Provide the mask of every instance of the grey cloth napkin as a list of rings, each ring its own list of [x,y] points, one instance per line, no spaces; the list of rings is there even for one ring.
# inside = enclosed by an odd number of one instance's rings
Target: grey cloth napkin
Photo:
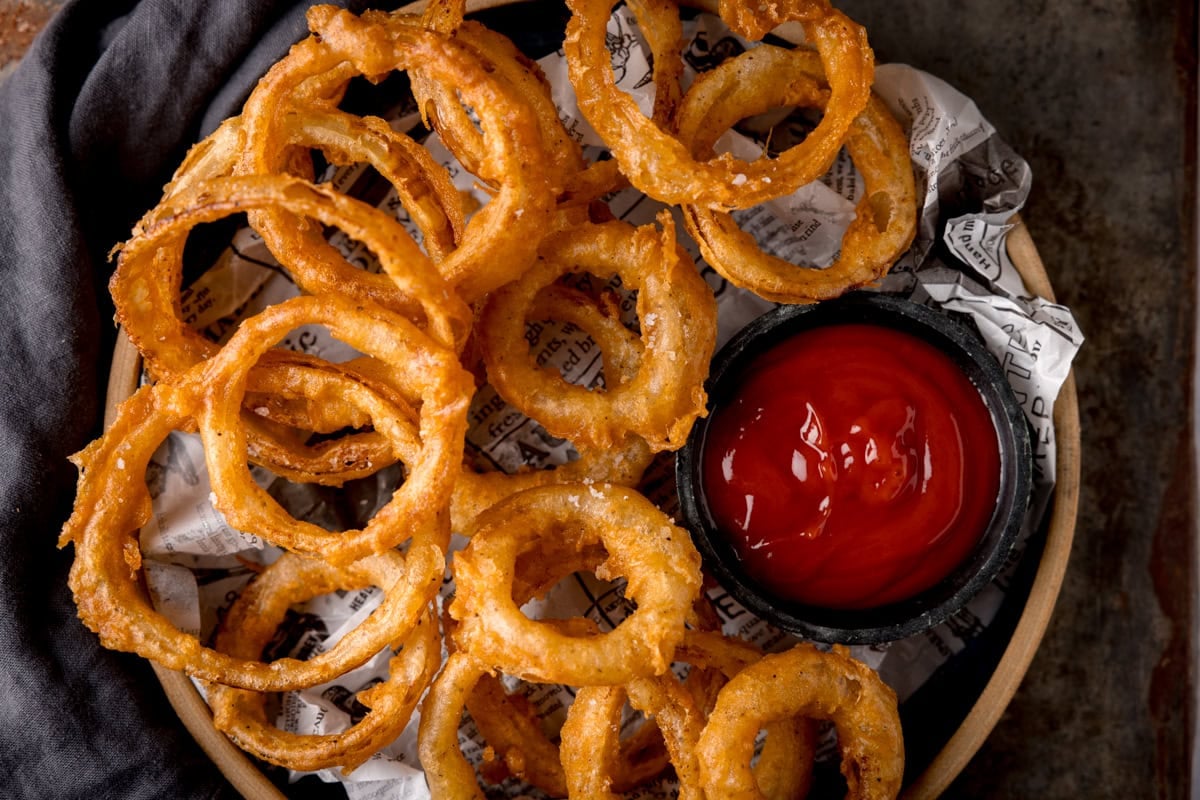
[[[304,5],[285,0],[147,0],[143,2],[85,1],[69,3],[57,14],[22,61],[0,84],[0,449],[0,758],[0,796],[24,798],[217,798],[236,794],[177,720],[149,666],[137,657],[110,652],[79,621],[65,580],[73,552],[56,550],[57,536],[73,505],[76,472],[66,458],[99,434],[104,392],[115,335],[106,283],[112,267],[106,254],[160,196],[161,188],[190,145],[239,108],[254,81],[305,32]]]

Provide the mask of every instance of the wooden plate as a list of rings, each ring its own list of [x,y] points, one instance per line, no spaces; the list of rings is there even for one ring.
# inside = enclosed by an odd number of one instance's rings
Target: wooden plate
[[[1077,397],[1073,372],[1062,388],[1054,409],[1057,443],[1057,486],[1045,528],[1045,538],[1023,607],[1013,615],[1012,631],[992,672],[962,720],[942,743],[933,742],[933,755],[918,775],[909,779],[902,797],[913,800],[936,797],[951,783],[987,738],[1024,676],[1042,638],[1060,590],[1067,564],[1074,532],[1080,481],[1080,435]],[[246,797],[286,800],[286,796],[270,781],[255,762],[215,729],[208,706],[185,674],[155,666],[156,674],[180,719],[234,787]],[[117,405],[136,390],[141,370],[140,355],[122,333],[114,352],[106,401],[105,427],[112,423]],[[1008,252],[1030,291],[1051,301],[1055,297],[1043,264],[1027,229],[1020,221],[1008,236]],[[513,0],[469,0],[468,10],[476,11],[510,4]],[[716,3],[703,0],[694,4],[715,9]],[[1010,598],[1006,603],[1019,603],[1021,598]],[[422,4],[416,4],[405,10],[417,10]]]

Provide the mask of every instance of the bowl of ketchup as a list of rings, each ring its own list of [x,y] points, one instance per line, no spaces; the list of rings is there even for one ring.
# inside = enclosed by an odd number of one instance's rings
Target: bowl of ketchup
[[[1029,427],[1001,368],[972,329],[949,314],[891,296],[865,292],[810,306],[782,306],[753,321],[717,353],[709,380],[709,415],[696,424],[676,463],[681,509],[710,573],[745,607],[784,630],[817,641],[864,645],[905,638],[943,622],[995,578],[1012,549],[1028,505],[1032,467]]]

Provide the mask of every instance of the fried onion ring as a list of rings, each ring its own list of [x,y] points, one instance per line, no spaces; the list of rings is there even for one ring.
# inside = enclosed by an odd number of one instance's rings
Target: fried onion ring
[[[916,204],[913,172],[904,131],[880,100],[873,96],[848,130],[844,145],[864,179],[863,194],[856,207],[856,216],[844,235],[836,263],[824,269],[804,268],[762,251],[751,235],[741,230],[728,213],[692,204],[684,205],[684,223],[699,245],[706,262],[726,279],[771,301],[798,304],[829,299],[882,277],[911,244],[916,230]],[[680,138],[698,153],[709,153],[717,136],[737,120],[783,106],[827,107],[820,61],[814,53],[765,45],[745,52],[697,79],[685,97],[678,116]],[[780,73],[810,80],[778,81]]]
[[[364,718],[343,731],[329,734],[299,734],[282,730],[268,721],[266,708],[267,694],[207,683],[207,700],[213,712],[215,726],[240,747],[260,759],[292,770],[309,771],[339,766],[346,775],[400,735],[441,663],[437,622],[428,611],[419,619],[408,638],[396,643],[403,649],[389,660],[387,679],[357,693],[356,700],[370,709]],[[219,631],[215,645],[218,650],[245,658],[253,658],[262,653],[273,632],[267,625],[256,625],[253,637],[245,627],[234,628],[226,625]],[[337,578],[337,589],[353,590],[355,581]],[[324,586],[311,582],[304,589],[315,594]],[[281,612],[273,622],[280,625],[284,619]],[[275,611],[287,611],[286,607],[274,606]]]
[[[715,343],[716,300],[688,257],[676,243],[672,219],[666,211],[660,215],[661,232],[650,226],[638,228],[616,221],[600,224],[587,223],[549,236],[540,251],[540,261],[522,277],[493,294],[479,316],[476,330],[491,383],[509,403],[542,424],[551,434],[586,446],[607,447],[620,444],[628,432],[638,434],[655,451],[681,448],[696,417],[706,414],[703,382]],[[638,290],[637,305],[644,347],[636,377],[600,392],[567,383],[555,372],[538,366],[525,338],[526,323],[538,292],[562,275],[587,271],[603,279],[619,274],[626,288]]]
[[[516,93],[528,103],[535,116],[549,163],[555,191],[561,191],[571,177],[585,167],[581,148],[564,128],[550,91],[550,85],[538,64],[523,55],[508,38],[473,21],[459,21],[453,30],[454,37],[494,70],[493,74],[508,82]],[[428,125],[438,132],[443,142],[468,171],[493,185],[501,185],[507,177],[506,173],[494,174],[489,168],[485,138],[468,115],[462,103],[456,86],[436,79],[419,68],[413,71],[413,91]]]
[[[795,13],[782,15],[780,22],[795,18],[803,27],[808,41],[816,47],[832,90],[823,121],[803,141],[775,159],[760,158],[750,163],[725,153],[701,161],[673,133],[643,115],[632,98],[617,87],[606,40],[606,24],[615,0],[566,0],[572,12],[564,43],[571,83],[575,87],[582,113],[613,153],[631,183],[646,194],[668,204],[688,204],[720,210],[746,208],[789,193],[820,177],[833,161],[851,124],[867,104],[874,73],[874,57],[863,28],[835,9],[815,14],[813,2],[795,3]]]
[[[686,532],[676,527],[646,499],[631,490],[606,484],[564,485],[533,488],[511,496],[478,517],[468,547],[455,555],[453,567],[457,589],[449,614],[460,623],[454,634],[457,644],[488,665],[527,680],[583,685],[624,683],[635,677],[660,674],[668,668],[674,648],[682,638],[686,619],[700,588],[699,558]],[[555,537],[575,543],[580,548],[600,542],[610,555],[596,573],[605,578],[624,575],[627,579],[626,595],[637,603],[637,610],[611,631],[587,638],[565,636],[549,625],[528,619],[512,599],[512,575],[518,556]]]
[[[480,770],[490,780],[512,774],[553,796],[567,797],[567,785],[561,762],[559,746],[547,737],[535,711],[520,694],[509,694],[497,677],[483,672],[467,698],[466,707],[493,755]],[[579,551],[570,540],[550,541],[535,551],[522,554],[515,563],[513,601],[520,606],[532,598],[542,598],[565,577],[578,572],[594,572],[607,556],[602,545],[594,544]],[[620,743],[619,752],[612,769],[612,785],[617,792],[631,789],[662,773],[671,762],[662,735],[654,721],[649,718]],[[566,635],[595,635],[599,633],[598,625],[584,616],[548,621]],[[702,595],[698,611],[712,610]],[[708,691],[711,682],[704,679],[699,690]],[[446,619],[447,634],[453,630],[453,620]],[[689,674],[688,689],[697,682]],[[693,674],[708,678],[700,670]]]
[[[424,148],[377,117],[360,117],[337,110],[333,103],[319,99],[348,80],[351,73],[343,55],[315,36],[300,42],[262,78],[246,102],[241,118],[243,145],[235,170],[240,175],[267,175],[291,172],[297,153],[306,153],[309,147],[318,147],[332,163],[344,164],[362,160],[375,168],[394,188],[424,234],[427,248],[436,261],[443,261],[462,239],[464,222],[458,194],[447,173]],[[288,209],[265,206],[250,212],[250,222],[279,262],[287,266],[299,285],[313,293],[335,291],[374,301],[397,310],[404,310],[407,299],[385,275],[374,275],[350,264],[327,240],[319,226]],[[393,218],[388,224],[400,227]],[[304,171],[311,173],[311,162]]]
[[[618,736],[622,709],[627,698],[632,706],[654,720],[663,737],[679,783],[679,799],[684,800],[702,800],[705,796],[701,786],[695,746],[703,726],[703,717],[692,696],[671,674],[656,677],[635,679],[624,686],[585,686],[578,691],[562,730],[561,758],[570,796],[590,798],[594,800],[614,800],[612,773],[620,747]]]
[[[182,268],[175,255],[182,253],[182,244],[192,227],[255,208],[278,207],[335,227],[363,243],[375,253],[399,289],[421,308],[430,334],[442,344],[456,348],[470,326],[471,310],[447,290],[446,284],[423,253],[397,223],[380,210],[328,188],[293,177],[263,176],[220,178],[203,182],[170,198],[174,213],[149,226],[122,246],[117,269],[110,283],[119,321],[142,354],[151,373],[161,379],[173,379],[193,365],[212,357],[218,348],[183,322],[177,311]]]
[[[412,537],[413,541],[432,543],[445,550],[448,544],[448,501],[461,460],[468,399],[474,383],[451,352],[431,341],[405,319],[377,306],[331,296],[294,298],[271,307],[244,322],[232,339],[206,363],[207,386],[199,423],[216,503],[231,525],[298,553],[320,556],[338,565],[391,548]],[[251,476],[245,465],[246,436],[240,413],[249,368],[286,333],[303,324],[324,324],[335,337],[388,365],[397,384],[421,398],[419,430],[422,444],[419,458],[409,461],[406,479],[386,505],[360,530],[333,533],[290,516]],[[373,393],[363,393],[377,430],[396,442],[396,450],[402,453],[411,439],[405,415]]]
[[[826,654],[805,643],[783,653],[769,655],[739,671],[721,691],[695,748],[706,792],[713,798],[763,798],[750,765],[757,731],[766,724],[796,716],[833,721],[843,758],[842,771],[848,783],[848,798],[894,798],[900,790],[904,767],[904,746],[895,695],[874,670],[849,656],[846,649],[838,646]]]
[[[198,391],[189,383],[181,387],[169,384],[147,385],[123,402],[110,429],[73,458],[80,469],[77,503],[59,541],[60,548],[73,541],[76,552],[69,579],[81,621],[98,635],[106,648],[130,652],[201,679],[262,692],[288,691],[319,684],[366,662],[388,644],[404,637],[439,587],[444,570],[444,552],[432,545],[411,547],[405,557],[391,550],[345,568],[385,592],[384,601],[366,620],[327,651],[305,661],[284,658],[268,663],[226,655],[203,646],[194,635],[182,632],[150,605],[136,577],[142,560],[136,532],[149,519],[153,509],[144,476],[151,455],[171,431],[179,429],[193,413]],[[271,591],[276,582],[286,586],[308,583],[304,569],[324,569],[319,562],[285,556],[259,575],[244,592],[244,607],[258,609],[245,617],[245,624],[272,617],[271,611],[258,608],[251,598],[260,593],[289,605],[283,592]]]
[[[438,266],[463,299],[470,303],[521,274],[530,265],[553,212],[555,190],[536,114],[509,81],[504,80],[484,53],[439,32],[423,29],[416,17],[367,11],[362,17],[328,6],[316,6],[308,11],[309,26],[334,58],[342,59],[366,76],[383,76],[394,70],[419,70],[421,75],[452,85],[463,101],[479,112],[486,151],[479,160],[478,170],[487,175],[505,177],[496,187],[496,195],[468,221],[462,244]]]
[[[547,737],[536,713],[520,694],[510,694],[496,675],[481,670],[474,678],[459,714],[466,709],[488,746],[479,773],[490,782],[499,782],[511,774],[555,797],[566,797],[566,785],[559,758],[558,746]],[[596,545],[578,551],[569,542],[553,541],[536,552],[525,553],[516,560],[513,576],[513,600],[519,607],[535,597],[540,598],[564,578],[576,572],[593,570],[606,558],[603,547]],[[586,617],[574,617],[549,622],[565,635],[589,636],[598,633],[598,626]],[[446,610],[444,621],[447,647],[453,650],[455,622]],[[455,749],[449,757],[461,759],[461,753]]]
[[[427,751],[437,750],[439,761],[453,762],[449,768],[449,775],[464,777],[472,772],[458,747],[457,736],[450,737],[465,707],[488,745],[480,773],[490,782],[514,775],[554,797],[566,797],[566,784],[559,761],[558,748],[545,734],[536,715],[520,695],[510,695],[495,675],[478,665],[478,669],[464,670],[461,676],[432,688],[422,715],[439,714],[439,719],[424,723],[418,738],[423,760]],[[578,571],[593,570],[605,557],[604,549],[596,544],[580,551],[564,541],[547,541],[546,547],[519,557],[513,569],[513,600],[519,607],[535,597],[541,597],[565,577]],[[589,618],[550,621],[565,635],[594,635],[599,629]],[[470,782],[469,787],[453,793],[435,780],[429,783],[435,796],[478,796],[478,783]],[[456,625],[446,609],[443,619],[447,647],[454,655],[455,643],[452,633]],[[435,697],[449,692],[459,693],[451,700]]]
[[[794,717],[765,724],[766,739],[758,759],[752,769],[757,786],[767,800],[787,800],[808,795],[811,784],[817,732],[813,721],[806,718]],[[731,678],[744,668],[762,658],[762,652],[749,642],[709,631],[689,630],[676,652],[677,660],[721,673],[725,679]],[[701,710],[711,714],[710,706]]]

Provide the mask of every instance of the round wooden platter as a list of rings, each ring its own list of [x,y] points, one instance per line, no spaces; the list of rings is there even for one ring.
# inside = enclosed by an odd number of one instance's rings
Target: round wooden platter
[[[908,800],[924,800],[938,796],[962,770],[984,742],[1019,686],[1041,641],[1059,593],[1068,562],[1075,526],[1080,482],[1080,432],[1076,389],[1073,372],[1064,384],[1055,405],[1054,418],[1057,441],[1057,485],[1047,524],[1046,539],[1032,587],[1013,633],[991,677],[959,727],[920,775],[910,779],[902,796]],[[253,760],[215,729],[208,705],[186,674],[154,666],[168,699],[183,723],[233,786],[246,797],[286,800],[286,796],[270,781]],[[1009,255],[1032,293],[1052,301],[1055,293],[1028,229],[1018,219],[1007,240]],[[106,428],[112,421],[118,404],[136,390],[141,370],[140,355],[122,333],[114,352],[106,401]],[[468,0],[468,10],[475,11],[509,4],[515,0]],[[716,2],[693,0],[693,4],[715,10]],[[418,10],[424,3],[418,3],[405,10]]]

